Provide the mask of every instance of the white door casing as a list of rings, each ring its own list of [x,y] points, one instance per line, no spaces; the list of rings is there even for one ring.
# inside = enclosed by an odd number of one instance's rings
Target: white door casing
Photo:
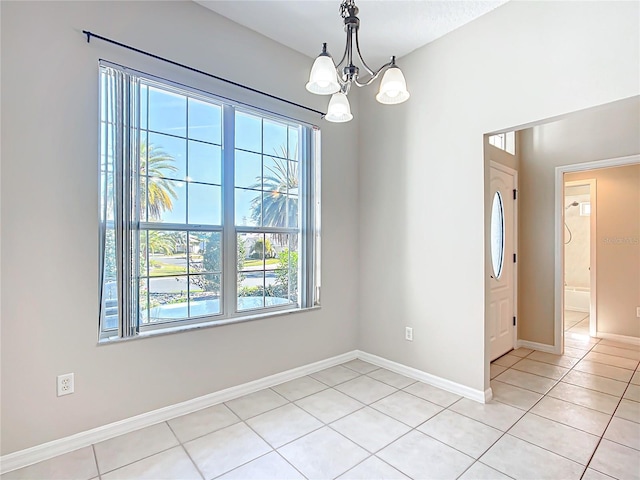
[[[517,185],[517,172],[507,167],[492,161],[490,171],[491,209],[489,213],[491,220],[491,260],[489,269],[490,281],[490,293],[488,326],[490,362],[513,349],[516,343],[516,328],[515,324],[516,310],[516,233],[517,201],[516,197]]]

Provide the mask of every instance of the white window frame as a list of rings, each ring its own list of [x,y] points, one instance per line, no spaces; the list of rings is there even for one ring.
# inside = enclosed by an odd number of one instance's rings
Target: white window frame
[[[104,151],[107,142],[101,125],[106,107],[101,74],[106,69],[117,72],[124,80],[116,95],[116,113],[121,119],[110,148],[114,150],[116,211],[115,222],[100,221],[100,276],[99,342],[118,340],[205,326],[212,326],[294,312],[319,306],[320,286],[320,131],[318,127],[293,119],[180,84],[101,60],[99,65],[100,95],[99,137]],[[122,172],[135,172],[139,165],[140,105],[140,82],[217,105],[222,108],[222,213],[221,226],[208,226],[146,222],[131,217],[130,212],[138,212],[139,195],[128,195],[133,191],[139,191],[139,174],[126,175]],[[143,229],[178,231],[221,231],[222,239],[220,314],[194,317],[161,323],[142,324],[139,313],[138,302],[140,273],[132,272],[139,263],[139,253],[133,239]],[[235,164],[235,111],[275,121],[299,128],[298,152],[299,185],[298,200],[298,228],[235,226],[234,168]],[[237,236],[242,233],[291,234],[298,234],[298,301],[294,303],[239,311],[237,307]],[[104,231],[115,224],[116,235],[117,285],[117,302],[118,330],[104,328],[107,307],[103,298]],[[103,150],[99,156],[104,169]],[[101,172],[101,187],[104,179]]]

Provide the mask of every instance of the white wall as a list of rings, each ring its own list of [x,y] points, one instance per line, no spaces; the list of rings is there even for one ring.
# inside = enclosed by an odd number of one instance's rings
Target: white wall
[[[364,350],[480,390],[489,386],[485,336],[485,296],[488,260],[486,227],[489,202],[485,192],[487,170],[483,157],[483,135],[638,94],[640,88],[638,2],[525,2],[513,1],[400,60],[412,97],[407,103],[381,110],[370,95],[360,95],[360,239],[360,339]],[[406,342],[403,336],[405,324],[414,327],[414,342]],[[408,255],[411,242],[420,242],[421,255]]]
[[[564,282],[567,287],[590,288],[590,216],[580,215],[580,206],[572,206],[565,210],[565,222],[564,239],[565,261]],[[581,203],[590,203],[589,185],[585,186],[565,186],[564,206],[568,206],[574,202]],[[587,193],[577,193],[582,189],[587,189]]]
[[[2,455],[352,350],[356,347],[358,222],[357,208],[357,120],[345,126],[322,123],[323,229],[322,310],[97,347],[98,251],[97,61],[102,58],[180,80],[184,72],[95,40],[88,45],[80,30],[85,29],[322,110],[327,99],[310,95],[303,89],[312,60],[233,23],[192,2],[1,2],[2,116],[2,253],[2,346]],[[56,375],[74,371],[77,389],[74,395],[56,398]],[[202,79],[191,75],[190,80],[215,87]]]

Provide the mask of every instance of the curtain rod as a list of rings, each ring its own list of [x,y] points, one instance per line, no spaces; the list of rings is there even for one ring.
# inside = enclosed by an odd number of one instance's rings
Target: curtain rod
[[[261,95],[317,114],[323,118],[326,114],[320,111],[291,101],[250,87],[198,69],[154,54],[134,47],[105,37],[86,30],[81,31],[87,37],[87,43],[90,43],[91,37],[113,44],[118,46],[150,57],[206,76],[232,85]]]

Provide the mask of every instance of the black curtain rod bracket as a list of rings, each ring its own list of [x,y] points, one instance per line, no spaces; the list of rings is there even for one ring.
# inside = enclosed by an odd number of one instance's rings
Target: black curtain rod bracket
[[[226,83],[275,100],[309,111],[319,115],[323,118],[326,114],[320,111],[262,91],[256,89],[236,82],[198,69],[154,54],[99,35],[87,30],[81,31],[85,36],[89,44],[92,37],[135,52],[185,69]]]

